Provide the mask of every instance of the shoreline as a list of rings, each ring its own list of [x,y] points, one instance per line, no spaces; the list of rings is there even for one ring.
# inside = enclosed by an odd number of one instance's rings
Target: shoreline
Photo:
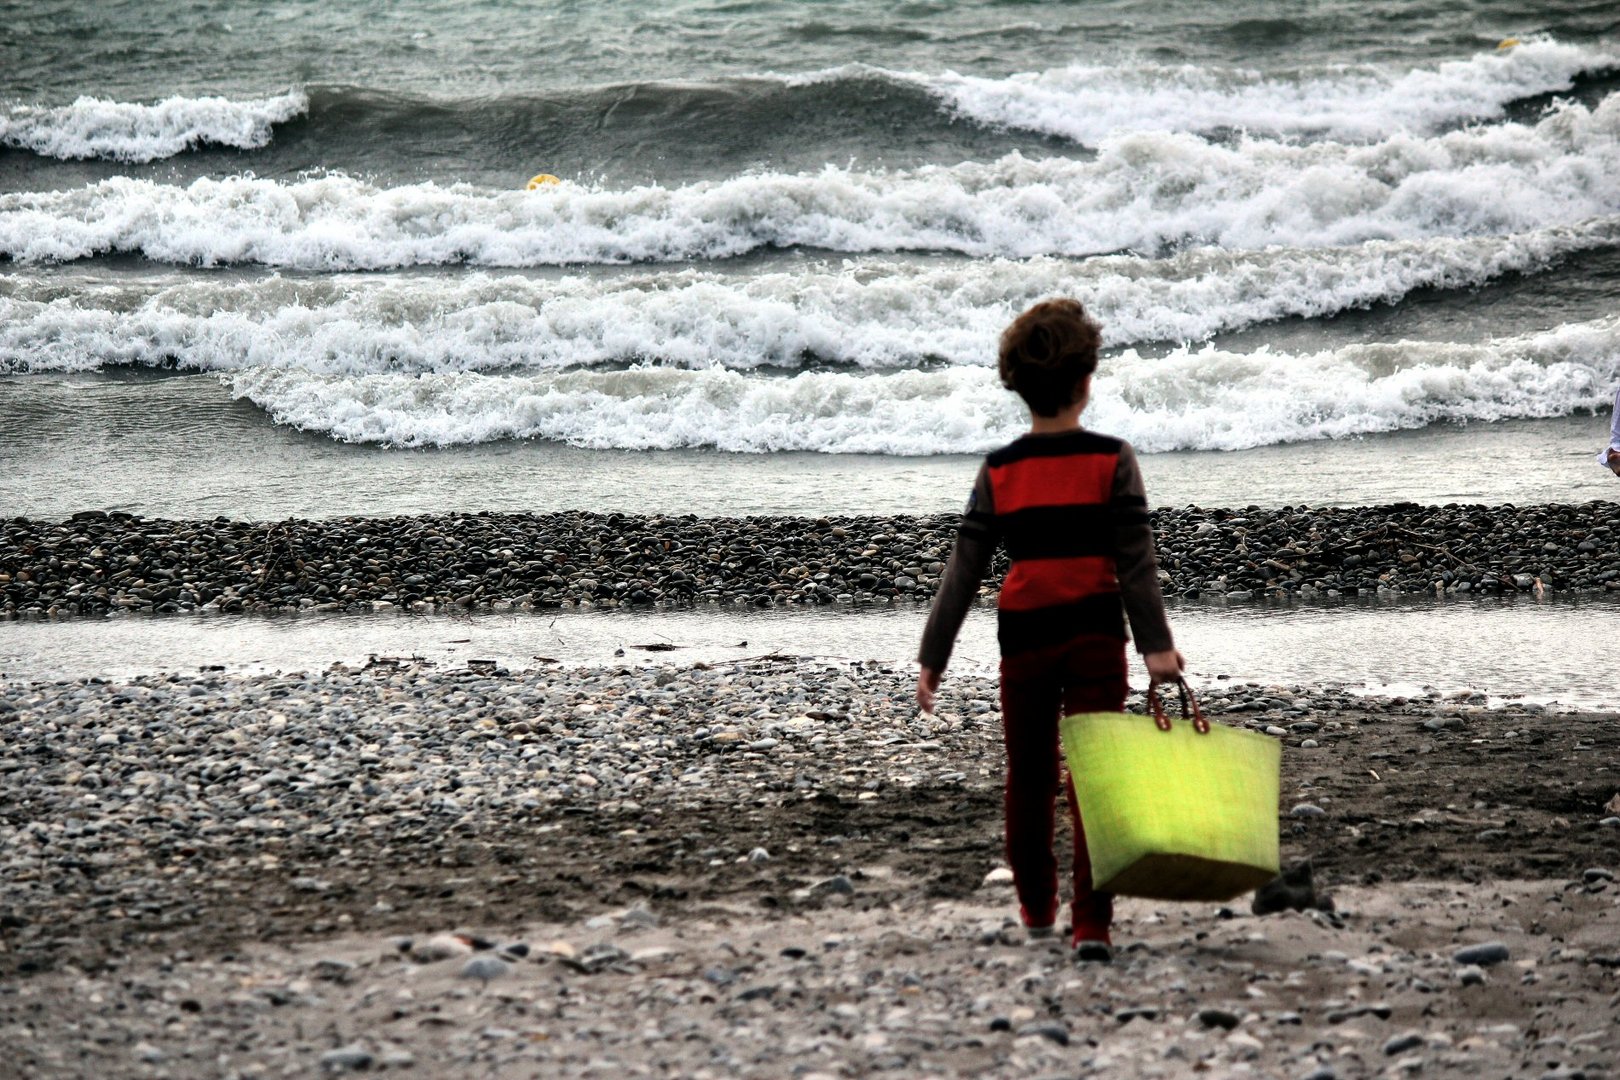
[[[577,513],[535,515],[490,513],[271,522],[165,520],[92,510],[55,523],[0,518],[0,617],[133,611],[404,610],[482,610],[729,605],[816,606],[926,601],[933,595],[954,539],[956,517],[713,518]],[[1152,512],[1163,587],[1168,597],[1234,599],[1428,595],[1596,594],[1620,590],[1620,503],[1337,507],[1261,509],[1162,509]],[[1006,562],[1000,554],[981,595],[991,595]]]

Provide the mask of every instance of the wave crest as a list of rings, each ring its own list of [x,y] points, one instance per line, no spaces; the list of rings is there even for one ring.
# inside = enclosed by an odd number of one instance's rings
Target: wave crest
[[[263,407],[279,422],[346,440],[404,447],[453,445],[516,438],[538,438],[603,449],[711,448],[735,452],[802,451],[907,455],[983,452],[1015,436],[1027,421],[1022,410],[987,368],[881,373],[804,372],[787,378],[763,378],[726,370],[690,371],[656,368],[507,375],[469,373],[368,375],[357,378],[258,368],[229,376],[232,392]],[[1190,449],[1232,449],[1422,427],[1437,422],[1556,416],[1603,404],[1620,369],[1620,319],[1613,318],[1479,345],[1421,342],[1353,346],[1312,355],[1185,350],[1153,360],[1128,353],[1112,360],[1098,373],[1088,424],[1128,439],[1144,452]]]
[[[177,285],[110,282],[64,290],[60,282],[15,280],[0,289],[0,373],[96,370],[109,365],[168,365],[214,373],[259,365],[333,374],[482,371],[645,362],[696,369],[846,365],[875,370],[915,368],[933,363],[990,366],[999,329],[1028,304],[1053,295],[1083,296],[1113,345],[1200,340],[1282,318],[1313,318],[1401,298],[1418,288],[1473,288],[1509,272],[1534,272],[1556,259],[1620,242],[1620,217],[1585,225],[1503,237],[1370,243],[1347,249],[1282,249],[1234,253],[1207,248],[1159,260],[1119,256],[1080,261],[1058,259],[910,262],[876,259],[752,271],[602,272],[545,280],[509,275],[280,278],[228,283],[200,277]]]
[[[1040,132],[1097,147],[1108,137],[1130,132],[1239,130],[1273,136],[1311,136],[1343,141],[1377,140],[1402,132],[1431,134],[1459,124],[1500,119],[1511,102],[1571,89],[1580,75],[1620,68],[1620,52],[1541,40],[1529,40],[1510,49],[1402,72],[1366,65],[1281,78],[1252,71],[1185,66],[1168,68],[1147,63],[1129,66],[1081,65],[996,79],[960,75],[902,76],[922,84],[957,114],[983,124]]]
[[[251,150],[269,145],[274,127],[306,112],[310,104],[305,93],[295,91],[276,97],[238,101],[215,96],[197,97],[174,96],[153,104],[128,103],[83,96],[64,107],[12,106],[0,119],[0,144],[61,160],[107,159],[130,163],[144,163],[171,157],[204,144]]]
[[[1502,234],[1573,224],[1611,213],[1620,202],[1620,93],[1592,109],[1568,104],[1534,125],[1510,124],[1425,138],[1402,134],[1367,147],[1324,142],[1303,146],[1252,138],[1227,147],[1188,134],[1137,134],[1110,140],[1094,160],[1029,159],[1015,153],[993,162],[889,172],[834,168],[803,174],[762,173],[668,188],[650,185],[619,191],[573,184],[530,194],[424,183],[384,189],[341,174],[286,183],[251,178],[203,179],[184,187],[118,177],[75,190],[0,195],[0,253],[20,261],[64,261],[117,252],[191,265],[252,264],[313,270],[354,270],[454,264],[509,267],[721,259],[771,247],[805,247],[847,252],[944,251],[979,257],[1081,256],[1120,251],[1159,253],[1206,244],[1232,249],[1344,246],[1369,241]]]

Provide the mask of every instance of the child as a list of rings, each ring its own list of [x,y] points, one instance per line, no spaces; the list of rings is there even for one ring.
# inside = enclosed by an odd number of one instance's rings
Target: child
[[[1080,426],[1100,343],[1100,329],[1077,301],[1062,299],[1036,304],[1009,325],[1000,342],[999,371],[1003,385],[1021,395],[1031,414],[1031,431],[989,455],[978,474],[919,649],[918,704],[929,713],[958,632],[999,542],[1006,545],[1011,562],[998,602],[1002,712],[1007,761],[1005,797],[1006,850],[1029,936],[1050,937],[1059,910],[1054,839],[1054,799],[1059,773],[1058,721],[1064,714],[1123,711],[1126,685],[1125,614],[1153,681],[1180,679],[1184,661],[1174,647],[1162,603],[1144,488],[1133,450],[1121,440],[1087,431]],[[1074,836],[1071,945],[1081,961],[1111,961],[1112,895],[1094,890],[1072,779],[1066,792]]]

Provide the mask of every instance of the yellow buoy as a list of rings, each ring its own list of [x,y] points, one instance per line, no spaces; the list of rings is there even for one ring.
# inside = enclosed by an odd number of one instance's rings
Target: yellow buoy
[[[1510,37],[1502,40],[1497,47],[1500,50],[1506,50],[1521,44],[1520,39]]]
[[[549,174],[537,174],[528,181],[526,189],[532,191],[546,186],[557,185],[562,182],[557,176]]]

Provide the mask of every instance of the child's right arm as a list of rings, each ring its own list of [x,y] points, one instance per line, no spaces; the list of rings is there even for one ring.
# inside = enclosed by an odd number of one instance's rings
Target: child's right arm
[[[1143,481],[1133,448],[1127,443],[1122,445],[1117,465],[1112,498],[1115,527],[1116,566],[1122,598],[1137,648],[1142,655],[1152,681],[1170,681],[1180,677],[1186,662],[1175,648],[1160,589],[1153,536]]]
[[[935,694],[963,621],[989,569],[997,541],[991,492],[987,470],[982,466],[958,528],[958,536],[943,574],[926,624],[918,657],[921,666],[917,694],[919,704],[925,712],[932,712]]]

